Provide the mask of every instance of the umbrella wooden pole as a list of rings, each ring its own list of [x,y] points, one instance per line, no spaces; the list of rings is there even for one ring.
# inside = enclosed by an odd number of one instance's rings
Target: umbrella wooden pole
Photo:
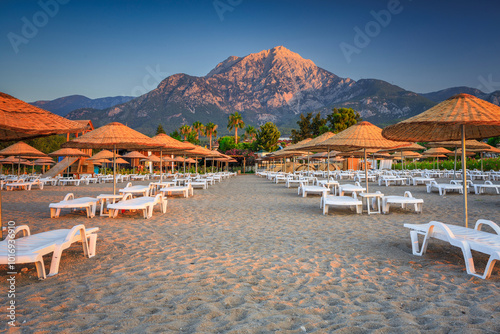
[[[369,193],[368,176],[368,170],[367,157],[366,148],[364,148],[364,152],[365,168],[365,174],[366,188],[366,192]],[[367,205],[370,205],[368,199],[367,201]]]
[[[456,178],[456,173],[457,157],[457,147],[455,147],[455,153],[454,168],[454,181]]]
[[[327,176],[327,180],[329,180],[330,176],[330,151],[328,146],[327,149],[327,169],[328,173]]]
[[[162,149],[160,149],[160,184],[162,181]]]
[[[185,162],[186,158],[186,156],[184,153],[184,157],[183,168],[184,174],[186,174],[186,160]]]
[[[116,195],[116,145],[113,149],[113,195]]]
[[[481,166],[481,173],[483,173],[483,152],[480,152]]]
[[[465,226],[467,229],[468,225],[468,213],[467,192],[467,185],[466,164],[466,156],[465,135],[465,125],[461,124],[462,136],[462,164],[463,184],[464,206],[464,220]]]

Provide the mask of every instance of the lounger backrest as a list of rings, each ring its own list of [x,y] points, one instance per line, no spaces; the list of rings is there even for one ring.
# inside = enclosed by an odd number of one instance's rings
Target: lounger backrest
[[[128,182],[126,186],[126,188],[132,187],[132,183],[130,182]]]
[[[69,193],[64,197],[63,201],[68,201],[74,199],[74,195],[73,193]]]
[[[123,197],[121,201],[125,201],[131,199],[132,199],[133,195],[132,197],[132,193],[126,193]]]
[[[405,197],[413,198],[413,197],[410,191],[405,191],[404,196]]]

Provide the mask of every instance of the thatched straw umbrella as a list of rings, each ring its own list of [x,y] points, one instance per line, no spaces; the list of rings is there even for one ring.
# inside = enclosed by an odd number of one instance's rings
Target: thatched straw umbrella
[[[461,141],[443,141],[441,142],[431,142],[426,145],[429,147],[444,147],[455,148],[455,152],[458,152],[457,148],[461,148]],[[465,143],[466,149],[482,149],[487,148],[488,145],[484,143],[480,142],[476,140],[466,140]],[[454,179],[456,179],[456,172],[457,154],[455,154],[454,163]]]
[[[131,151],[121,157],[131,159],[131,164],[133,161],[132,159],[145,159],[148,157],[137,151]],[[132,164],[133,169],[133,173],[135,173],[135,164]]]
[[[368,183],[367,153],[367,149],[381,149],[396,148],[410,145],[411,143],[388,140],[382,137],[382,129],[368,122],[364,121],[352,126],[321,143],[322,146],[326,146],[339,151],[349,151],[363,149],[365,162],[365,169],[366,191],[369,192]]]
[[[382,133],[385,138],[396,140],[421,141],[433,142],[438,141],[445,141],[460,140],[462,144],[462,151],[464,210],[464,218],[465,226],[468,227],[467,194],[466,161],[465,153],[466,151],[465,141],[468,139],[479,139],[500,136],[500,107],[468,94],[459,94],[448,99],[442,102],[430,109],[418,115],[396,124],[386,127]]]
[[[104,164],[111,163],[112,163],[112,160],[107,160],[109,159],[113,159],[114,154],[111,151],[103,149],[88,159],[88,160],[92,160],[94,162],[98,161],[97,162],[101,163],[101,166],[104,170],[105,168]],[[121,155],[117,154],[115,154],[115,158],[121,157]]]
[[[0,93],[0,142],[29,139],[63,133],[76,132],[85,128],[80,124],[31,105],[4,93]],[[1,206],[1,190],[0,193],[0,237],[3,241]]]
[[[85,128],[80,124],[29,104],[4,93],[0,93],[0,141],[8,141],[28,139],[45,136],[64,133],[77,132]]]
[[[5,156],[13,156],[18,158],[18,177],[20,170],[20,162],[21,158],[30,157],[46,157],[47,155],[42,152],[23,142],[18,142],[0,151],[0,155]]]
[[[71,148],[64,148],[57,150],[48,154],[51,157],[57,157],[61,156],[68,157],[90,157],[90,155],[81,151],[77,149]],[[80,163],[78,166],[78,171],[76,172],[79,172]],[[66,167],[69,168],[70,166]]]
[[[126,149],[151,149],[163,147],[163,145],[155,140],[118,122],[113,122],[85,134],[77,138],[62,145],[63,147],[84,148],[109,149],[113,149],[113,193],[116,194],[116,150],[121,148]]]
[[[162,180],[162,154],[163,152],[171,154],[193,150],[195,147],[195,145],[189,142],[182,142],[175,139],[165,134],[161,133],[152,138],[163,144],[159,151],[160,151],[160,183]],[[185,171],[185,164],[184,166],[184,173]],[[172,167],[173,169],[173,164]]]
[[[320,145],[325,142],[327,140],[335,136],[335,134],[331,132],[326,132],[321,135],[305,143],[300,142],[302,143],[295,149],[301,151],[306,151],[308,152],[312,151],[316,152],[325,150],[324,149],[324,147]],[[330,155],[330,151],[329,147],[326,147],[327,155],[327,159],[329,160]],[[328,178],[330,174],[329,164],[329,162],[327,170],[328,172]]]
[[[440,147],[433,147],[423,152],[422,155],[425,157],[435,157],[437,160],[437,169],[439,169],[439,157],[446,157],[451,151],[447,149]]]

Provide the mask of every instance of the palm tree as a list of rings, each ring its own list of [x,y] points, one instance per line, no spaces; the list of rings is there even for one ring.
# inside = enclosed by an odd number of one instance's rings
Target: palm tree
[[[248,125],[245,129],[245,137],[246,139],[250,139],[252,142],[256,137],[257,132],[254,126]]]
[[[204,135],[205,126],[200,122],[199,121],[195,121],[192,126],[193,129],[196,133],[196,140],[199,140],[199,136],[202,135]]]
[[[209,147],[210,145],[210,151],[212,148],[212,136],[217,136],[217,131],[218,125],[215,124],[211,122],[209,122],[209,123],[205,125],[205,133],[208,138],[209,136],[209,143],[210,141]]]
[[[184,140],[187,140],[187,136],[192,132],[192,130],[191,126],[187,125],[183,125],[180,129],[180,134],[184,136]]]
[[[236,129],[235,130],[235,144],[239,143],[238,142],[238,138],[237,134],[238,128],[244,128],[245,124],[242,119],[242,115],[237,112],[234,113],[229,115],[228,124],[228,130]]]

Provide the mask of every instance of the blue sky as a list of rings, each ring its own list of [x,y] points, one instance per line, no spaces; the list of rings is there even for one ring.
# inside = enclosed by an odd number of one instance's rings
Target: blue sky
[[[122,95],[139,95],[154,88],[166,76],[178,73],[200,76],[205,75],[220,62],[232,55],[243,56],[282,45],[341,77],[356,79],[377,78],[416,92],[428,92],[456,86],[470,86],[487,92],[500,89],[500,19],[500,2],[487,0],[465,1],[432,1],[404,0],[376,1],[326,0],[322,1],[264,0],[107,1],[81,0],[1,0],[0,5],[0,90],[26,101],[51,99],[78,93],[93,98]]]

